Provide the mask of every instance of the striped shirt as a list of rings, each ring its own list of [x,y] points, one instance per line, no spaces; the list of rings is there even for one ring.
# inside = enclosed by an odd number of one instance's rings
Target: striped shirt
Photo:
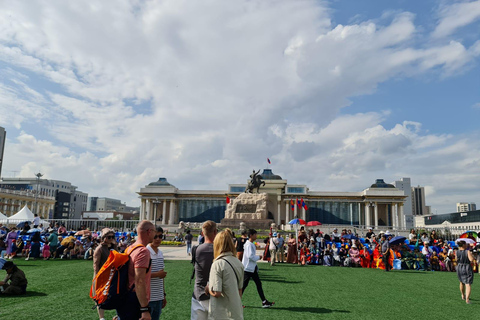
[[[150,291],[150,301],[155,301],[164,300],[164,279],[157,278],[152,277],[150,281],[151,286]],[[164,269],[164,259],[163,254],[159,248],[157,254],[149,243],[147,247],[150,252],[151,260],[151,273],[156,272]]]

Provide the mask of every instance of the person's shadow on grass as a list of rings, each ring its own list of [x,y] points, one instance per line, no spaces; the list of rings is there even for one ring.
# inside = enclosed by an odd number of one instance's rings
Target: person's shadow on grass
[[[350,311],[346,310],[338,310],[322,308],[312,307],[278,307],[274,306],[270,309],[275,310],[282,310],[296,312],[300,312],[319,313],[323,313],[323,314],[336,312],[337,313],[350,313]],[[260,309],[263,307],[247,307],[250,308]]]
[[[27,291],[26,294],[20,295],[0,295],[1,300],[2,299],[7,298],[25,298],[34,297],[47,296],[47,294],[43,292],[31,291]]]

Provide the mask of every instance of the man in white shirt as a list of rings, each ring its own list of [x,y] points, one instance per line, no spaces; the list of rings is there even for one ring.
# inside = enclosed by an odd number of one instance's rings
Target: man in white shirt
[[[257,231],[251,228],[248,232],[248,239],[244,246],[244,253],[242,261],[244,268],[244,279],[242,291],[244,293],[247,286],[251,278],[252,278],[256,285],[258,293],[262,301],[262,308],[268,308],[275,304],[273,302],[269,302],[266,298],[263,291],[262,284],[259,278],[258,271],[257,261],[262,258],[256,254],[256,248],[254,242],[257,238]]]
[[[34,228],[37,228],[40,224],[40,218],[36,212],[34,215],[33,224]]]
[[[277,232],[273,232],[273,237],[270,238],[269,246],[270,256],[271,267],[272,266],[274,265],[276,261],[276,257],[277,247],[279,243],[277,236]]]

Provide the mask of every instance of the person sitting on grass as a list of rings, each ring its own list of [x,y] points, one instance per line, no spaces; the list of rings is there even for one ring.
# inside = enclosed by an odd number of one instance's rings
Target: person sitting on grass
[[[430,260],[429,260],[432,271],[440,271],[440,268],[439,257],[438,257],[436,252],[434,251],[430,257]]]
[[[315,241],[311,241],[311,243],[309,247],[309,250],[311,255],[310,264],[319,264],[319,259],[320,255],[319,250],[317,246]]]
[[[349,251],[349,255],[351,259],[350,262],[350,266],[353,267],[361,267],[360,251],[358,249],[356,244],[353,244]]]
[[[415,261],[414,268],[415,270],[419,270],[423,271],[426,270],[425,267],[425,258],[423,254],[418,250],[420,249],[416,247],[414,250],[414,257]]]
[[[304,244],[301,249],[300,252],[300,259],[301,265],[306,265],[308,260],[310,256],[310,252],[306,244]]]
[[[44,259],[45,260],[49,260],[50,256],[51,255],[49,242],[47,241],[44,245],[42,251],[42,255]]]
[[[74,257],[78,259],[83,258],[84,256],[84,248],[80,240],[76,240],[75,243],[73,254]]]
[[[333,260],[332,255],[333,257],[333,253],[331,244],[327,244],[324,250],[323,255],[323,265],[326,266],[332,266]]]
[[[25,294],[28,282],[23,271],[18,268],[12,261],[8,261],[3,265],[2,269],[7,271],[7,275],[4,281],[0,281],[0,293],[6,295],[18,295]]]
[[[23,246],[23,249],[21,249],[21,252],[22,256],[27,257],[29,255],[31,248],[31,241],[29,240],[27,240],[27,242],[24,246],[23,243],[23,242],[21,238],[17,239],[17,253],[18,251],[19,245],[18,243],[21,242],[21,246]]]

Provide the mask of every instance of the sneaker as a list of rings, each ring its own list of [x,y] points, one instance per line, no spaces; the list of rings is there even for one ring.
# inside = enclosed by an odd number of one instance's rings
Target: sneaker
[[[266,301],[262,302],[262,308],[269,308],[274,305],[274,302],[269,302],[268,300],[264,300]]]
[[[30,259],[28,257],[24,260],[28,261]]]

